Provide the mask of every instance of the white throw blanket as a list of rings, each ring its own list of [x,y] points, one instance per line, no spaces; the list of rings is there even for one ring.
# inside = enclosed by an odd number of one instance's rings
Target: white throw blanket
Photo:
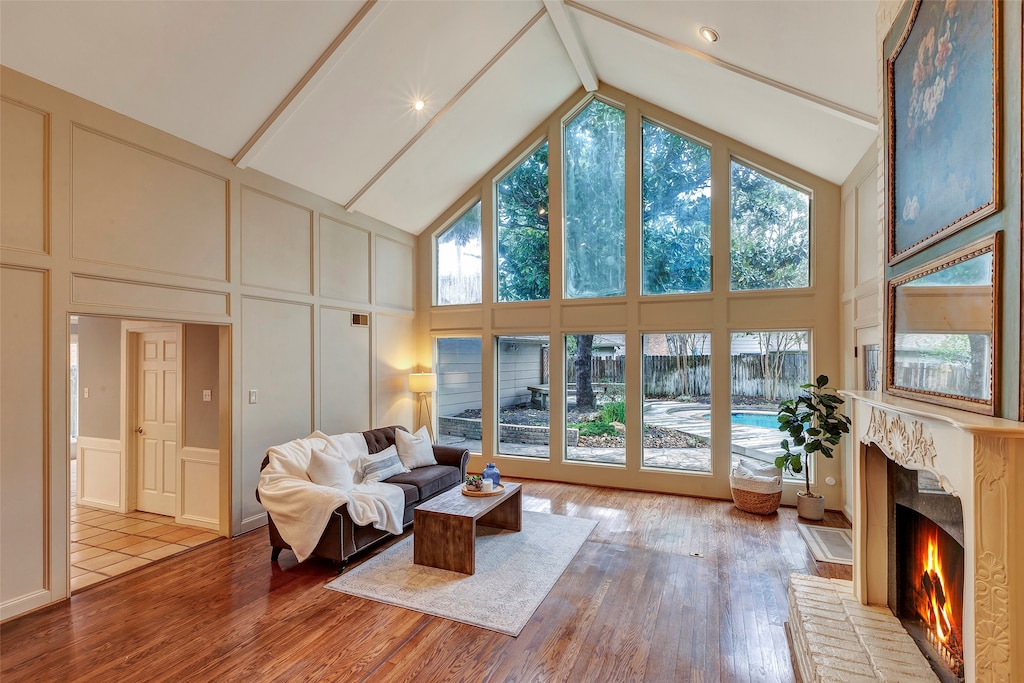
[[[347,448],[357,442],[316,432],[310,437],[299,439],[268,449],[269,463],[262,471],[258,487],[261,502],[272,518],[281,536],[291,547],[299,561],[303,561],[312,553],[329,521],[331,513],[342,504],[347,503],[350,517],[358,525],[372,524],[376,528],[395,534],[401,534],[405,495],[401,487],[384,483],[359,484],[349,491],[318,485],[310,481],[306,473],[312,449],[318,449],[345,457],[351,462],[352,453],[339,454],[334,444],[343,443]],[[366,451],[365,440],[362,447]]]

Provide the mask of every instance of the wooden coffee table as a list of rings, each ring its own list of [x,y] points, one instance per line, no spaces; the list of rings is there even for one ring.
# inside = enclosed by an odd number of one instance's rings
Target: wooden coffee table
[[[503,492],[488,497],[470,497],[462,494],[461,485],[416,507],[414,514],[414,563],[473,575],[475,571],[475,546],[476,528],[477,524],[520,532],[522,524],[521,485],[517,483],[505,483]]]

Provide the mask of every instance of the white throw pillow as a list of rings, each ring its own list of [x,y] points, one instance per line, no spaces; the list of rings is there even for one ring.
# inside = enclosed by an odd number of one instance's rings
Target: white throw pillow
[[[365,455],[361,459],[362,482],[366,484],[379,482],[407,471],[399,458],[396,447],[392,445],[378,453]]]
[[[327,443],[329,453],[333,448],[333,452],[339,453],[348,462],[355,484],[362,484],[362,477],[360,461],[369,451],[363,434],[358,432],[333,435],[328,435],[316,430],[311,436],[324,439]]]
[[[354,485],[351,470],[348,463],[343,457],[326,453],[318,449],[312,449],[309,463],[306,473],[310,481],[319,485],[336,488],[346,492],[352,489]]]
[[[403,430],[395,430],[397,451],[400,459],[404,466],[410,469],[437,464],[427,428],[423,426],[413,435]]]

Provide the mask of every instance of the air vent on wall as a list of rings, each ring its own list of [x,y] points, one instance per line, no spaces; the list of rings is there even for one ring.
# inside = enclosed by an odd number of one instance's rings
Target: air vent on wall
[[[368,314],[362,313],[352,313],[351,318],[351,322],[352,326],[368,327],[369,322],[369,318]]]

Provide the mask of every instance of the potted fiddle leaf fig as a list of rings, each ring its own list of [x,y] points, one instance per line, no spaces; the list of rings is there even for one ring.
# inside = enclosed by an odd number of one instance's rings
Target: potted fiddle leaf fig
[[[778,430],[789,433],[789,438],[781,440],[780,445],[784,453],[775,460],[776,466],[796,474],[804,473],[805,491],[798,492],[798,516],[810,520],[821,520],[824,516],[824,497],[811,491],[808,464],[815,452],[832,459],[834,447],[840,442],[843,435],[850,432],[851,419],[838,411],[844,400],[828,385],[829,379],[826,375],[819,375],[814,383],[801,385],[802,392],[795,398],[780,402],[778,410]]]

